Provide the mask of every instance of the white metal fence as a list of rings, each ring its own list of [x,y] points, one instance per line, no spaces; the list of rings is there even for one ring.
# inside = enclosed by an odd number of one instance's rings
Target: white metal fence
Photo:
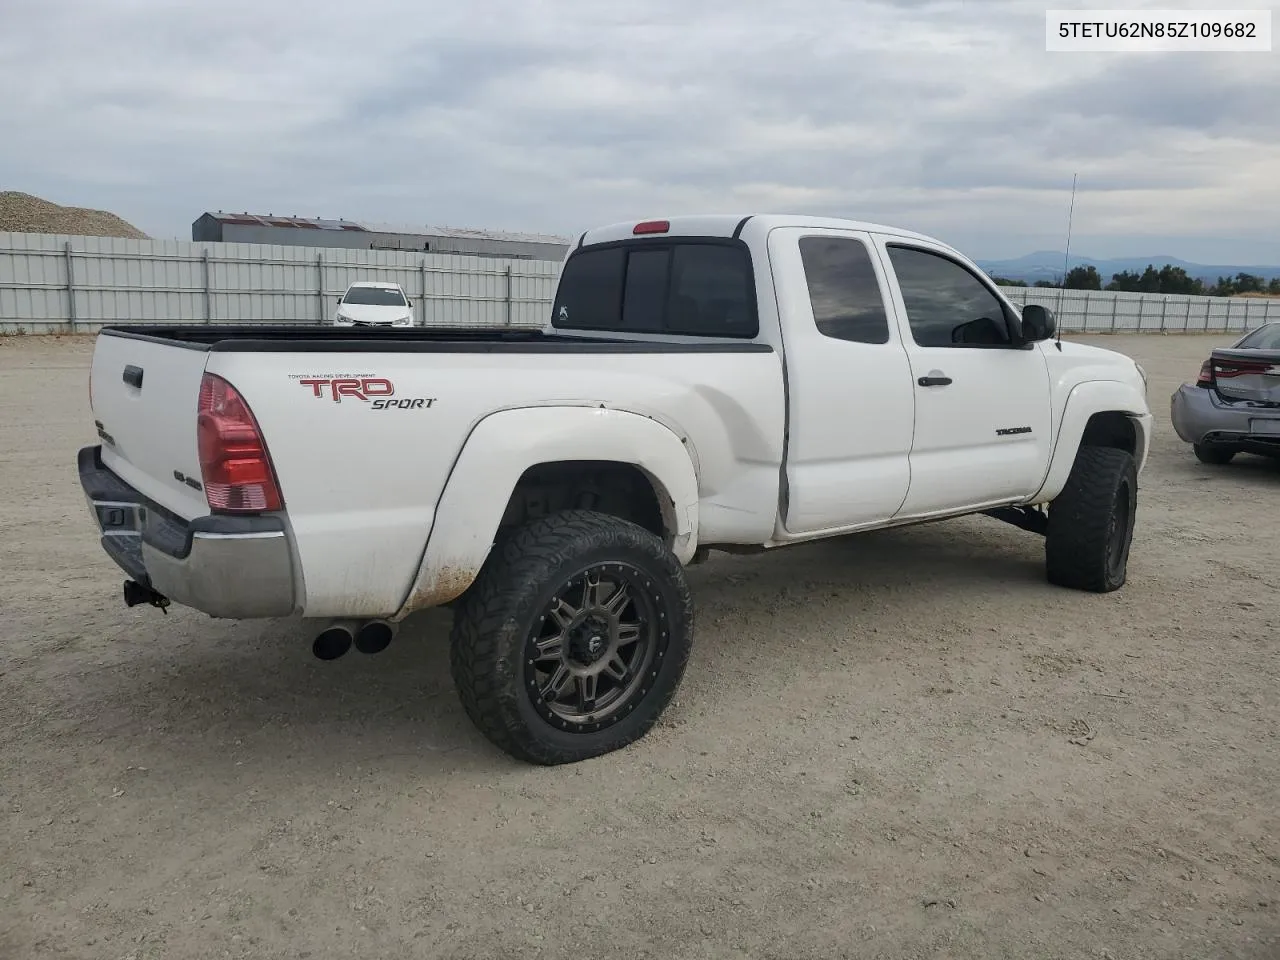
[[[1270,320],[1280,321],[1280,299],[1243,297],[1218,297],[1053,289],[1049,288],[1002,287],[1003,292],[1016,304],[1039,303],[1052,310],[1064,331],[1099,333],[1166,332],[1201,332],[1242,331],[1253,329]]]
[[[107,323],[319,323],[331,319],[340,293],[354,280],[378,280],[399,282],[414,301],[417,313],[427,325],[538,326],[545,322],[559,270],[559,262],[400,252],[249,244],[116,239],[0,232],[0,332],[90,332]],[[1280,317],[1280,299],[1224,298],[1007,287],[1005,291],[1016,304],[1040,303],[1054,310],[1063,330],[1087,332],[1194,332],[1243,331]]]
[[[543,324],[553,294],[560,263],[469,256],[232,243],[211,243],[45,235],[0,232],[0,332],[87,332],[109,323],[316,323],[331,320],[339,297],[351,281],[373,280],[399,283],[414,302],[417,315],[429,325],[526,326]]]

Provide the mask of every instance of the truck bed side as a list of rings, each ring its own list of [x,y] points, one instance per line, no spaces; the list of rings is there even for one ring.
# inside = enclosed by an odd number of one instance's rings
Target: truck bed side
[[[305,583],[305,615],[383,615],[399,609],[409,590],[432,528],[435,508],[454,465],[478,423],[497,412],[530,407],[601,407],[632,412],[657,420],[683,439],[697,466],[704,526],[733,539],[745,535],[764,542],[774,526],[784,416],[779,361],[771,351],[672,351],[657,363],[653,353],[595,353],[567,351],[534,356],[528,353],[213,353],[207,368],[237,387],[257,417],[275,465]],[[594,439],[584,434],[578,459],[593,459]]]
[[[138,435],[159,427],[166,438],[154,454],[121,470],[139,490],[153,490],[162,506],[189,519],[209,512],[195,490],[170,477],[199,470],[195,450],[195,400],[203,371],[223,378],[243,396],[261,428],[283,495],[288,538],[296,569],[299,612],[306,616],[386,616],[401,609],[415,583],[445,484],[478,425],[502,411],[572,407],[626,411],[660,424],[680,439],[696,469],[702,536],[730,542],[765,542],[775,525],[785,417],[780,357],[760,343],[666,343],[518,334],[415,330],[390,338],[334,335],[330,332],[237,329],[107,330],[99,341],[103,364],[95,363],[96,403],[131,414]],[[181,369],[183,386],[159,408],[151,379],[130,398],[117,370],[141,356],[148,370]],[[587,431],[573,459],[590,460],[598,446]]]

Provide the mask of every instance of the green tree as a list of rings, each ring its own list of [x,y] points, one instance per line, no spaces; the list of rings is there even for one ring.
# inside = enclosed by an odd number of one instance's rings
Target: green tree
[[[1237,292],[1233,278],[1227,277],[1219,277],[1216,283],[1210,288],[1208,292],[1210,296],[1227,297],[1232,296]]]
[[[1143,272],[1139,280],[1139,288],[1140,292],[1151,293],[1157,293],[1161,292],[1161,288],[1160,273],[1150,263]]]
[[[1102,290],[1101,278],[1096,268],[1092,265],[1082,265],[1071,269],[1066,275],[1063,285],[1066,289],[1087,290]]]
[[[1140,274],[1134,271],[1126,271],[1114,274],[1105,289],[1115,291],[1194,295],[1202,295],[1206,292],[1202,281],[1187,274],[1183,268],[1166,264],[1158,270],[1152,265],[1148,265]]]
[[[1280,295],[1280,277],[1270,279],[1268,286],[1267,291],[1270,295]]]
[[[1011,287],[1028,287],[1027,281],[994,276],[990,277],[994,283],[1000,286]]]
[[[1235,289],[1237,293],[1257,293],[1264,292],[1265,286],[1262,278],[1254,275],[1243,272],[1238,272],[1234,279]]]
[[[1034,287],[1039,288],[1057,288],[1058,284],[1054,281],[1044,280],[1039,280],[1034,282]]]
[[[1140,288],[1141,276],[1133,271],[1124,271],[1113,275],[1111,280],[1106,286],[1106,290],[1125,292],[1137,292]]]
[[[1183,268],[1166,265],[1159,272],[1159,292],[1167,294],[1200,295],[1204,294],[1204,283],[1197,278],[1189,276]]]

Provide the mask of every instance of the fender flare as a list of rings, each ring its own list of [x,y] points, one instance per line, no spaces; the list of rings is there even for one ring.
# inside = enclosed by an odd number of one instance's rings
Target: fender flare
[[[1026,503],[1045,503],[1055,498],[1064,488],[1089,421],[1094,416],[1100,413],[1119,413],[1130,418],[1136,433],[1135,457],[1139,471],[1143,466],[1149,448],[1151,417],[1145,397],[1132,385],[1123,381],[1095,380],[1077,384],[1068,394],[1045,479],[1040,489]]]
[[[539,464],[577,460],[608,461],[633,465],[646,474],[657,494],[672,551],[681,563],[688,563],[697,548],[699,491],[694,462],[683,438],[655,420],[639,414],[602,407],[570,406],[536,406],[496,411],[478,422],[466,439],[441,493],[418,571],[395,619],[400,619],[417,610],[443,604],[457,598],[471,585],[487,558],[506,507],[519,479],[528,469]]]

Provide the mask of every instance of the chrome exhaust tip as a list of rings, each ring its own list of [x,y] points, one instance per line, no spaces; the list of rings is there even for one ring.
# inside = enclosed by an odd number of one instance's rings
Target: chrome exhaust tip
[[[397,632],[398,625],[382,619],[375,619],[363,623],[356,632],[354,639],[354,644],[357,650],[364,654],[376,654],[386,649]]]

